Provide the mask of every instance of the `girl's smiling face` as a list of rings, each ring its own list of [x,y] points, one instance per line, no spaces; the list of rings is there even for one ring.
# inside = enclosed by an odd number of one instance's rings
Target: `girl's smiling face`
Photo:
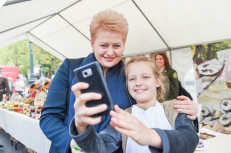
[[[136,101],[139,106],[151,106],[155,105],[156,101],[156,88],[160,86],[160,80],[158,77],[157,80],[150,65],[146,62],[134,62],[136,63],[131,63],[127,68],[127,80],[128,90],[130,94]]]

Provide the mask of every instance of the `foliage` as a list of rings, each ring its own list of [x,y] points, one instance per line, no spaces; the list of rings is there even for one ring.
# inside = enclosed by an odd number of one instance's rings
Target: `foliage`
[[[223,41],[215,43],[208,44],[198,45],[191,46],[192,53],[193,59],[197,58],[201,58],[204,61],[212,59],[217,58],[217,51],[219,51],[231,48],[231,40],[226,40],[224,41]]]
[[[29,68],[29,53],[28,48],[29,50],[28,41],[29,40],[24,40],[9,46],[0,50],[0,55],[1,59],[0,60],[0,64],[8,66],[19,66],[19,68],[20,74],[27,75],[27,71]],[[36,64],[35,62],[34,64]]]
[[[0,50],[0,64],[8,66],[19,66],[20,75],[21,74],[22,74],[27,77],[27,72],[28,72],[30,68],[29,57],[29,46],[27,38],[26,40],[24,40],[9,46]],[[33,53],[33,62],[34,66],[36,66],[40,63],[41,67],[45,73],[46,74],[48,74],[44,76],[51,78],[52,75],[55,74],[55,59],[56,59],[57,65],[57,70],[62,63],[62,61],[60,60],[55,58],[55,57],[44,50],[35,44],[33,43],[32,47]]]
[[[40,67],[42,68],[45,75],[46,76],[50,78],[52,77],[52,74],[55,74],[55,61],[56,59],[57,67],[57,68],[60,67],[60,66],[63,62],[60,60],[56,58],[40,47],[35,44],[34,43],[32,47],[33,51],[33,55],[34,54],[36,58],[42,66]]]

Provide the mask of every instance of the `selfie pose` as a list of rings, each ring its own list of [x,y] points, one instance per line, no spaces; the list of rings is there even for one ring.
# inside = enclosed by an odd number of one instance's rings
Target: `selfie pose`
[[[93,17],[90,26],[91,42],[88,44],[92,46],[93,53],[89,54],[84,60],[80,59],[65,59],[52,81],[49,90],[44,108],[43,108],[40,120],[40,126],[45,135],[52,141],[50,152],[54,153],[75,152],[79,152],[72,149],[72,145],[76,145],[75,142],[69,134],[69,121],[73,123],[75,127],[78,127],[78,132],[75,128],[75,132],[84,134],[89,128],[93,128],[98,133],[108,133],[105,138],[113,141],[106,152],[118,152],[122,151],[121,143],[121,134],[111,127],[109,123],[111,118],[110,115],[105,115],[101,117],[95,118],[90,117],[90,116],[106,110],[108,106],[104,105],[89,108],[85,106],[86,101],[101,99],[101,94],[89,93],[81,94],[81,90],[87,89],[89,85],[81,82],[75,83],[77,82],[74,76],[73,70],[81,66],[83,66],[95,61],[99,62],[110,93],[112,98],[113,102],[123,109],[129,108],[132,104],[127,94],[126,87],[125,73],[123,72],[124,64],[121,59],[124,51],[128,30],[128,25],[127,21],[123,16],[123,15],[115,11],[107,10],[97,14]],[[197,106],[195,102],[190,101],[186,98],[184,98],[179,101],[174,105],[184,113],[190,114],[193,120],[196,118],[197,110]],[[88,143],[83,144],[89,148],[92,146]],[[105,145],[99,145],[100,149]],[[73,92],[71,95],[71,87]],[[112,131],[116,132],[114,135]]]
[[[90,124],[84,134],[81,130],[80,126],[78,126],[81,122],[73,120],[70,126],[70,133],[76,142],[83,151],[90,152],[113,152],[113,147],[117,147],[120,141],[118,132],[123,134],[122,139],[123,153],[138,153],[142,152],[146,153],[173,152],[171,153],[180,152],[185,152],[189,153],[194,151],[198,143],[199,138],[195,131],[191,120],[187,118],[187,114],[180,114],[177,110],[173,108],[174,101],[168,101],[164,102],[164,97],[163,96],[165,92],[164,83],[164,78],[159,70],[157,65],[150,59],[146,57],[135,57],[126,64],[125,68],[128,91],[131,96],[135,99],[137,104],[129,108],[125,111],[115,104],[115,111],[111,111],[110,114],[112,116],[110,126],[98,134]],[[97,112],[89,112],[90,115]],[[114,131],[111,127],[112,127],[119,132]],[[178,97],[182,99],[186,97]]]

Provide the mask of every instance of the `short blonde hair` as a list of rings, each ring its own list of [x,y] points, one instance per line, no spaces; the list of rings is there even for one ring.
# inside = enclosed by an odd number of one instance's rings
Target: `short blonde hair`
[[[112,10],[106,10],[101,12],[100,12],[95,15],[92,19],[90,25],[91,40],[93,40],[93,42],[96,38],[96,35],[99,29],[113,31],[117,32],[121,32],[124,36],[123,41],[125,42],[127,37],[128,31],[128,23],[126,19],[122,14]]]
[[[126,82],[127,85],[128,79],[128,69],[129,65],[133,63],[144,62],[148,64],[149,66],[150,64],[150,66],[153,71],[154,75],[156,79],[159,78],[161,79],[160,87],[157,87],[157,92],[156,97],[159,102],[164,102],[165,97],[167,94],[165,93],[167,93],[169,89],[167,88],[169,87],[168,84],[169,84],[168,79],[164,76],[160,70],[159,66],[157,65],[155,61],[154,61],[150,58],[143,56],[135,56],[133,57],[132,57],[130,61],[128,61],[125,65]]]

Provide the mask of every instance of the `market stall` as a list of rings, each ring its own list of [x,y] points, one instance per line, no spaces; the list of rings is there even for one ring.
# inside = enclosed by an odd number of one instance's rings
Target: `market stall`
[[[46,138],[46,137],[41,130],[39,124],[39,120],[36,120],[25,115],[12,111],[10,111],[6,109],[0,108],[0,127],[3,128],[6,133],[8,133],[18,141],[27,147],[33,150],[38,153],[48,153],[51,144],[50,140]]]
[[[2,102],[0,102],[0,127],[7,133],[8,133],[19,142],[38,153],[44,153],[49,152],[49,148],[51,144],[50,140],[47,139],[40,128],[39,124],[39,120],[41,115],[41,111],[45,103],[47,92],[49,88],[51,81],[52,80],[45,82],[43,86],[38,90],[39,86],[39,82],[31,85],[29,90],[30,96],[22,99],[22,97],[16,93],[13,94],[9,101],[7,101],[7,98],[4,98]]]

